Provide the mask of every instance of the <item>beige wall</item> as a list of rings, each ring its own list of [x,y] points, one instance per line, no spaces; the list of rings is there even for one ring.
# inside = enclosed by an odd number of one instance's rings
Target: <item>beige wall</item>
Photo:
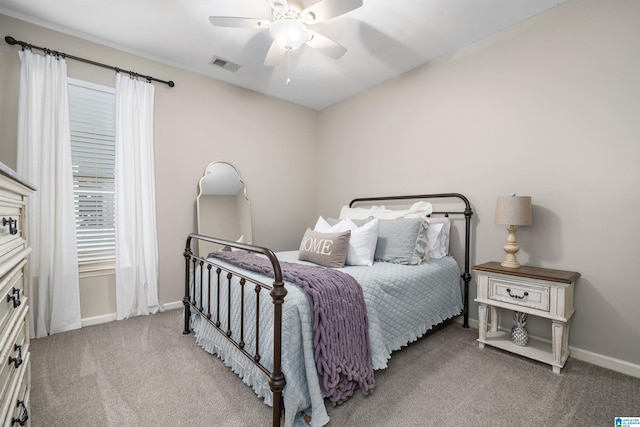
[[[533,196],[533,227],[519,227],[520,262],[533,265],[581,272],[575,295],[576,311],[569,345],[640,365],[640,327],[638,313],[640,287],[636,280],[640,239],[637,216],[640,211],[640,23],[640,2],[624,1],[575,0],[362,94],[322,111],[319,118],[319,213],[336,213],[342,204],[356,196],[458,191],[468,196],[474,208],[474,264],[503,259],[506,231],[493,223],[496,196],[514,193]],[[535,332],[550,339],[550,327],[537,324]],[[477,305],[472,302],[471,317],[477,319]],[[475,296],[475,279],[470,293]]]
[[[155,149],[160,273],[159,294],[162,303],[181,301],[183,294],[183,250],[188,233],[196,231],[195,208],[198,181],[209,163],[216,160],[228,161],[238,168],[246,183],[254,214],[254,242],[279,250],[296,248],[304,230],[316,217],[316,112],[192,73],[168,66],[1,15],[2,36],[10,35],[17,39],[167,80],[175,80],[175,88],[156,83]],[[3,42],[0,46],[0,160],[14,168],[16,163],[16,135],[19,71],[18,49]],[[81,284],[82,318],[113,314],[114,292],[113,275],[102,278],[82,279]],[[113,86],[115,78],[112,71],[68,59],[68,73],[70,77]]]

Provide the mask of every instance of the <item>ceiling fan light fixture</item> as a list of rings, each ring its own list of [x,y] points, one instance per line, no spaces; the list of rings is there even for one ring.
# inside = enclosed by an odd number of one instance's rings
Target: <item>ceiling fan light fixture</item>
[[[301,45],[309,40],[311,35],[308,29],[302,22],[288,18],[283,18],[272,23],[269,29],[272,36],[278,45],[285,50],[290,51],[298,49]]]

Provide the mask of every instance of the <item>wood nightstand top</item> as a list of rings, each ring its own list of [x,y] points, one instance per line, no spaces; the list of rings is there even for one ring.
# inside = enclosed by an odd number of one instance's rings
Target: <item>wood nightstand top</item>
[[[576,272],[543,268],[528,266],[522,266],[516,269],[514,268],[503,267],[499,262],[489,262],[471,267],[476,271],[482,271],[536,279],[562,283],[573,283],[580,277],[580,273]]]

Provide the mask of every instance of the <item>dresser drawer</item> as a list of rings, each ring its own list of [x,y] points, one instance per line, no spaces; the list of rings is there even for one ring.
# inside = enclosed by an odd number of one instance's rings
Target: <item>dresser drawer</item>
[[[0,276],[4,275],[12,262],[11,259],[15,257],[27,248],[25,240],[21,239],[14,239],[0,246]],[[21,256],[16,257],[21,259]]]
[[[11,387],[13,381],[24,362],[29,350],[28,332],[26,329],[26,320],[27,306],[25,300],[16,315],[12,317],[8,325],[8,333],[2,337],[7,339],[2,341],[2,346],[0,349],[0,398],[4,403],[14,391]]]
[[[24,299],[24,285],[25,281],[24,274],[24,267],[28,260],[24,258],[5,275],[0,278],[0,335],[5,332],[11,318],[19,309]]]
[[[548,286],[541,285],[494,277],[489,277],[489,299],[506,303],[517,306],[521,306],[548,312],[550,308],[550,290]]]
[[[12,202],[0,197],[0,246],[1,246],[12,240],[19,239],[23,237],[21,220],[22,222],[22,214],[23,208],[22,203]]]
[[[2,425],[5,427],[18,426],[31,426],[30,411],[30,396],[31,378],[30,353],[26,353],[24,363],[18,375],[15,379],[11,389],[15,391],[12,397],[8,400],[7,415]]]

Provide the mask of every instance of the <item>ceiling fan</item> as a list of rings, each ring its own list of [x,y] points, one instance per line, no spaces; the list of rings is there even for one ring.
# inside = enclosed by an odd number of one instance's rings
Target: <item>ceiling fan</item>
[[[337,59],[346,54],[346,48],[325,36],[308,28],[309,27],[336,17],[363,6],[362,0],[317,0],[312,4],[305,7],[295,0],[291,1],[283,0],[266,0],[271,9],[271,19],[266,19],[245,17],[209,16],[209,22],[216,27],[226,27],[268,29],[274,40],[271,45],[266,55],[264,64],[268,66],[275,66],[285,54],[298,48],[305,44],[323,53],[332,58]]]

